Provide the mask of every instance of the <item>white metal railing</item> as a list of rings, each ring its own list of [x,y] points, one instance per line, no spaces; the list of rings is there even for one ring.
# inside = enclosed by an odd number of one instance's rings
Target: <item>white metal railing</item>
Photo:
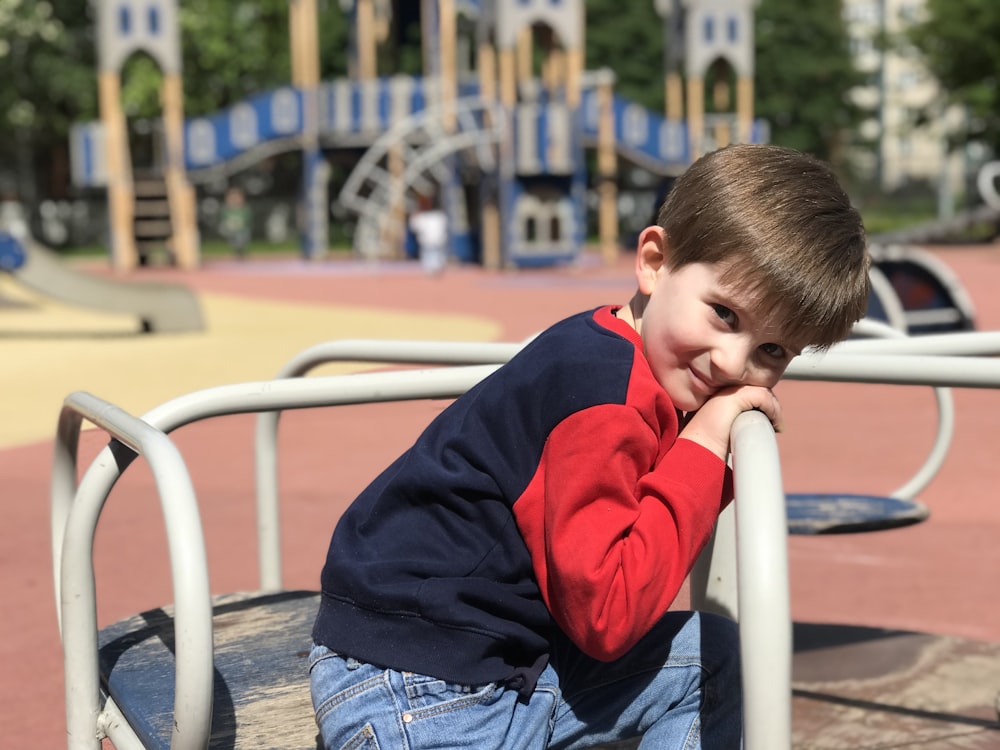
[[[301,377],[318,366],[335,362],[355,362],[453,366],[499,364],[506,362],[521,348],[522,344],[512,343],[355,339],[324,342],[304,350],[291,359],[275,376],[280,379]],[[281,411],[259,412],[255,426],[254,461],[260,580],[261,589],[265,591],[282,589],[282,563],[281,559],[277,451],[277,432]]]
[[[52,474],[52,545],[57,614],[63,643],[68,747],[72,750],[95,750],[100,747],[100,731],[113,730],[112,723],[121,728],[116,746],[124,748],[139,742],[125,723],[107,722],[100,704],[100,680],[97,647],[96,593],[93,565],[93,545],[98,519],[112,485],[105,480],[110,473],[116,477],[138,454],[146,457],[162,501],[176,605],[175,624],[176,658],[174,716],[171,748],[206,748],[211,722],[213,676],[212,643],[212,609],[204,541],[196,499],[186,466],[172,441],[157,428],[88,393],[77,392],[67,396],[59,416]],[[76,485],[78,436],[84,418],[109,433],[113,439]]]
[[[92,552],[97,521],[109,491],[137,454],[150,462],[163,505],[172,568],[178,633],[177,692],[173,748],[204,747],[211,715],[211,614],[204,547],[196,501],[184,463],[166,434],[178,427],[212,416],[368,402],[455,397],[500,366],[491,364],[264,381],[221,386],[188,394],[158,406],[139,419],[87,393],[70,394],[60,415],[53,467],[52,494],[52,530],[56,601],[64,647],[69,748],[97,749],[99,731],[105,731],[122,748],[136,740],[115,718],[117,708],[110,704],[101,709],[96,654],[96,610]],[[729,555],[730,567],[716,565],[702,592],[692,584],[692,596],[703,601],[729,603],[751,648],[745,648],[747,689],[753,695],[747,709],[747,749],[787,747],[784,712],[790,709],[790,673],[786,675],[784,657],[791,658],[790,621],[782,596],[787,597],[787,564],[772,554],[785,549],[786,528],[776,453],[770,454],[761,420],[752,414],[742,416],[734,426],[733,449],[737,478],[737,508],[755,506],[752,512],[735,511],[736,551]],[[1000,360],[944,355],[855,353],[849,350],[805,355],[790,366],[787,376],[794,379],[980,388],[1000,388]],[[85,419],[108,431],[115,438],[93,461],[78,484],[76,478],[79,428]],[[460,345],[447,356],[450,363],[458,353],[481,360],[509,356],[521,345]],[[711,555],[733,547],[721,520]],[[209,710],[193,708],[188,698],[208,694]],[[751,653],[776,653],[760,669]],[[429,354],[418,345],[410,353],[424,361]],[[969,337],[967,351],[979,351],[980,341]],[[879,341],[889,349],[910,341]],[[306,367],[312,356],[300,358],[296,367]],[[399,350],[382,356],[397,363]],[[758,466],[749,477],[740,466]],[[378,362],[377,350],[364,356]],[[768,532],[747,524],[767,525]],[[387,342],[376,342],[384,353]]]
[[[303,377],[316,367],[335,362],[353,362],[438,365],[502,364],[514,355],[525,343],[461,342],[355,339],[320,343],[297,354],[276,373],[277,378]],[[282,580],[278,506],[277,434],[280,410],[259,413],[255,433],[255,470],[260,578],[262,590],[279,590],[282,586]],[[829,354],[854,353],[972,355],[1000,354],[1000,332],[954,333],[908,338],[894,327],[875,320],[861,320],[853,328],[857,334],[873,338],[847,340],[833,347]],[[928,457],[914,475],[890,494],[894,497],[911,500],[933,479],[945,459],[954,432],[954,408],[951,393],[937,388],[938,428]],[[792,380],[803,379],[793,366],[785,377]]]
[[[735,545],[738,613],[743,681],[744,725],[744,747],[748,750],[776,750],[791,747],[792,620],[790,608],[786,511],[779,456],[773,428],[767,418],[760,412],[744,412],[733,423],[731,442],[735,498],[731,506],[735,519],[735,539],[725,546]]]
[[[495,370],[493,364],[256,382],[210,388],[171,400],[139,419],[90,394],[79,392],[67,397],[59,422],[52,486],[53,537],[57,598],[65,660],[68,746],[71,750],[98,749],[102,732],[119,748],[142,746],[112,700],[100,706],[95,589],[93,567],[93,540],[100,512],[117,479],[138,454],[146,458],[155,477],[167,530],[175,600],[177,649],[172,749],[205,748],[210,734],[212,705],[212,614],[205,549],[197,503],[185,464],[166,433],[200,419],[237,413],[396,400],[455,397]],[[752,456],[745,462],[763,481],[737,480],[737,498],[755,509],[739,515],[739,559],[768,569],[766,580],[741,583],[742,615],[754,638],[777,640],[768,652],[790,655],[790,636],[785,642],[781,622],[788,619],[787,586],[779,585],[785,534],[783,503],[773,431],[764,416],[748,412],[734,424],[734,451]],[[775,679],[775,663],[769,663],[766,670],[750,667],[747,687],[781,714],[790,698],[790,680]],[[108,432],[114,439],[92,462],[78,487],[75,481],[79,430],[84,418]],[[750,732],[766,724],[768,735],[776,732],[775,714],[771,711],[766,722],[749,721]],[[488,346],[475,356],[496,355]]]
[[[889,497],[912,500],[932,481],[944,463],[953,437],[955,416],[954,401],[950,388],[934,388],[934,393],[937,405],[938,421],[935,437],[927,457],[912,477],[905,483],[889,493]],[[876,338],[882,349],[872,347],[872,351],[885,353],[886,340],[895,342],[913,340],[903,331],[897,330],[893,325],[874,320],[862,319],[853,326],[853,334],[860,336],[867,336],[869,342]],[[851,351],[851,345],[858,343],[858,338],[840,343],[838,351]],[[931,351],[937,355],[941,351]]]

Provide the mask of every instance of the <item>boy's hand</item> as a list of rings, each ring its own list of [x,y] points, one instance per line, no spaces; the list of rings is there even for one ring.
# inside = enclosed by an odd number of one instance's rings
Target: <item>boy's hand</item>
[[[771,389],[758,386],[739,386],[721,390],[705,402],[703,406],[691,415],[678,436],[700,444],[726,461],[729,451],[729,441],[733,422],[741,412],[757,409],[768,417],[777,432],[782,429],[782,418],[780,404]]]

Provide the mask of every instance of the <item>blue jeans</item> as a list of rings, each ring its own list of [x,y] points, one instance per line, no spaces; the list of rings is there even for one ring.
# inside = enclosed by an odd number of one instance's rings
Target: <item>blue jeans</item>
[[[638,747],[662,750],[739,750],[743,725],[737,624],[727,619],[702,613],[671,612],[625,656],[611,663],[588,658],[563,636],[553,643],[552,657],[528,702],[521,701],[517,692],[494,683],[470,686],[450,684],[431,677],[381,668],[338,655],[323,646],[314,646],[309,663],[313,703],[326,750],[406,750],[588,748],[635,738]]]

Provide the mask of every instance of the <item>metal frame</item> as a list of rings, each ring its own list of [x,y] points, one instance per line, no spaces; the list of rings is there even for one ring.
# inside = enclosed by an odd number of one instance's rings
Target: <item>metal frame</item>
[[[96,647],[96,604],[92,552],[97,521],[108,495],[123,470],[140,454],[150,463],[163,506],[174,584],[178,654],[173,748],[205,747],[210,726],[212,674],[211,602],[197,501],[184,462],[167,434],[177,427],[213,416],[355,403],[455,397],[498,368],[499,364],[262,381],[209,388],[168,401],[139,419],[88,393],[70,394],[60,414],[53,467],[52,531],[57,611],[65,649],[68,747],[97,750],[102,732],[120,747],[138,746],[113,703],[101,704]],[[693,586],[693,595],[710,602],[731,603],[730,611],[740,619],[746,696],[745,747],[750,750],[790,747],[791,650],[784,501],[773,431],[762,416],[747,412],[734,423],[733,452],[736,475],[736,550],[714,567],[703,594]],[[853,353],[848,350],[804,355],[790,367],[787,376],[792,379],[983,388],[1000,388],[1000,360],[938,355]],[[76,483],[79,429],[86,419],[114,437]],[[491,345],[459,345],[461,355],[488,359],[516,352],[517,343],[504,350]],[[722,519],[709,555],[734,547]],[[365,359],[399,362],[399,354],[382,342]],[[417,347],[412,356],[423,359],[431,354]],[[969,339],[969,349],[978,349],[981,340]],[[883,347],[911,342],[880,341]],[[304,367],[316,351],[294,366]],[[752,476],[738,467],[754,465]]]
[[[97,650],[96,594],[93,567],[93,541],[100,512],[117,479],[136,457],[143,456],[151,466],[164,512],[174,586],[177,645],[174,720],[171,749],[205,748],[210,733],[212,708],[212,610],[203,537],[196,498],[184,461],[166,433],[200,419],[238,413],[382,401],[456,397],[498,367],[487,365],[358,374],[247,383],[207,389],[172,400],[138,418],[91,394],[79,392],[67,396],[59,420],[52,484],[53,556],[56,573],[57,609],[64,646],[68,748],[95,750],[105,735],[120,749],[142,746],[115,703],[101,695]],[[773,586],[774,580],[787,580],[787,554],[784,543],[783,499],[773,429],[762,415],[747,413],[734,425],[734,451],[754,453],[745,465],[771,468],[767,481],[738,480],[737,502],[754,504],[754,510],[740,515],[738,557],[765,565],[767,576],[740,584],[748,640],[770,632],[779,666],[786,643],[779,624],[788,619],[787,586]],[[76,481],[78,437],[84,419],[107,431],[113,439],[88,468],[79,486]],[[773,662],[765,669],[750,667],[746,689],[780,707],[791,688],[770,678]],[[774,712],[768,708],[769,721],[748,723],[774,730]],[[504,351],[487,347],[479,356],[488,357]],[[757,507],[768,504],[770,513]]]
[[[212,700],[212,613],[204,546],[197,503],[185,464],[167,434],[180,426],[210,417],[272,409],[290,409],[383,401],[457,397],[497,367],[479,366],[244,383],[201,390],[166,402],[139,419],[90,394],[79,392],[68,395],[59,417],[52,474],[52,541],[57,611],[64,648],[68,748],[72,750],[98,750],[102,732],[121,748],[135,746],[139,742],[112,705],[102,707],[97,652],[96,594],[93,567],[93,542],[99,515],[116,480],[138,454],[144,456],[152,469],[161,500],[168,539],[174,589],[177,650],[174,726],[171,749],[206,748],[210,731]],[[113,439],[93,461],[78,485],[76,479],[78,437],[84,418],[109,433]]]
[[[275,376],[279,379],[302,377],[318,366],[335,362],[354,362],[426,365],[499,365],[511,358],[524,344],[517,343],[467,342],[446,342],[399,340],[347,339],[319,343],[295,355]],[[277,452],[277,434],[280,410],[259,413],[256,421],[254,470],[255,474],[260,586],[263,591],[273,591],[282,589]]]
[[[353,362],[434,365],[503,364],[526,343],[452,342],[400,340],[349,339],[321,343],[302,351],[286,363],[277,374],[277,378],[292,378],[305,376],[316,367],[335,362]],[[280,410],[258,414],[255,435],[255,470],[260,578],[262,590],[279,590],[282,585],[278,500],[277,433]],[[874,320],[861,320],[854,327],[855,334],[870,338],[849,340],[833,347],[831,353],[853,352],[971,355],[1000,354],[1000,332],[942,334],[910,338],[893,326]],[[912,499],[929,484],[944,462],[954,433],[954,406],[950,392],[940,388],[935,391],[938,410],[937,432],[927,459],[912,477],[889,495],[903,499]],[[785,378],[799,379],[793,366]]]

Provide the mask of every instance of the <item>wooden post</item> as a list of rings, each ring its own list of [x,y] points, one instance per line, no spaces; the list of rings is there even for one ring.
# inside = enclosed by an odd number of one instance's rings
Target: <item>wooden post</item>
[[[107,187],[109,206],[110,237],[112,266],[118,271],[129,271],[137,266],[137,253],[133,228],[134,216],[134,194],[131,177],[131,166],[125,120],[120,101],[120,80],[118,74],[110,71],[101,71],[98,78],[100,111],[106,139]]]
[[[732,111],[731,94],[729,83],[720,77],[714,81],[712,94],[713,98],[713,108],[716,113],[724,114]],[[732,132],[729,122],[724,119],[719,119],[716,123],[714,130],[716,148],[720,148],[732,142]],[[720,72],[724,66],[719,65]]]
[[[500,97],[502,104],[506,107],[511,107],[515,106],[517,99],[517,88],[514,50],[503,48],[499,50]]]
[[[356,0],[356,43],[358,51],[358,64],[357,77],[361,80],[370,80],[375,78],[377,74],[376,47],[373,0]]]
[[[485,176],[493,182],[484,190],[480,190],[480,196],[484,201],[481,207],[480,239],[481,243],[481,260],[485,268],[494,269],[499,268],[501,264],[499,205],[496,184],[498,174],[496,170],[492,175]],[[495,48],[490,44],[484,41],[478,47],[478,62],[480,93],[483,100],[493,102],[497,100],[497,65]],[[492,127],[492,113],[484,112],[484,124],[488,127]],[[495,152],[499,153],[499,146]]]
[[[450,133],[454,131],[456,122],[454,108],[457,97],[456,42],[457,30],[455,4],[454,0],[438,0],[439,14],[438,13],[439,29],[438,37],[440,48],[440,78],[441,104],[446,114],[444,118],[443,125],[446,132]]]
[[[290,4],[290,41],[292,53],[292,82],[301,91],[303,112],[302,133],[303,165],[303,199],[305,203],[306,228],[304,249],[308,257],[313,260],[321,259],[326,255],[329,238],[326,216],[326,176],[322,168],[319,150],[319,90],[318,13],[316,0],[293,0]]]
[[[753,78],[748,76],[738,78],[737,87],[737,100],[738,136],[740,141],[746,143],[750,142],[752,135],[753,113],[754,83]]]
[[[692,162],[698,159],[702,154],[702,147],[704,124],[704,82],[701,77],[695,76],[689,78],[687,82],[688,105],[687,112],[689,151],[689,157]]]
[[[601,255],[606,264],[611,265],[616,262],[618,253],[617,183],[617,161],[615,147],[613,99],[613,74],[609,71],[603,71],[597,90],[599,114],[598,129],[598,151],[597,156],[598,178],[599,212],[598,218]]]
[[[683,101],[683,83],[681,75],[676,72],[671,72],[667,74],[665,82],[665,113],[668,120],[680,121],[684,118]]]
[[[181,76],[177,73],[164,74],[161,90],[161,97],[166,145],[166,160],[165,179],[172,227],[171,246],[175,262],[180,269],[191,270],[199,266],[199,236],[197,226],[195,193],[193,187],[187,182],[184,161],[183,134],[183,96]]]

